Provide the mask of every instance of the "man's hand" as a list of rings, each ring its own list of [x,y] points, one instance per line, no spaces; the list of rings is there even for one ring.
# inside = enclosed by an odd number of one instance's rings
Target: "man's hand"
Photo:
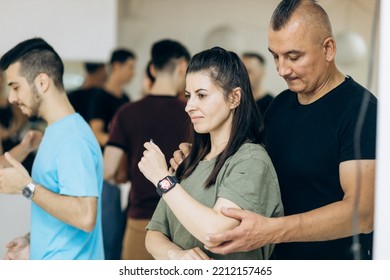
[[[252,212],[234,208],[221,208],[222,213],[227,216],[241,221],[240,225],[233,229],[220,233],[211,234],[206,236],[206,240],[222,244],[215,247],[204,247],[208,250],[214,253],[221,254],[226,254],[234,252],[244,252],[253,250],[261,247],[267,244],[271,243],[272,232],[269,230],[273,228],[271,222],[273,218],[267,218]]]
[[[20,162],[13,158],[9,152],[5,153],[5,158],[9,163],[12,166],[0,169],[0,193],[9,194],[21,194],[23,189],[28,183],[32,182],[32,178],[30,176],[28,172]]]
[[[169,162],[171,166],[170,165],[169,172],[172,174],[174,172],[184,159],[186,157],[189,155],[191,148],[192,145],[189,143],[181,143],[179,146],[179,150],[176,150],[173,155]]]
[[[8,249],[4,257],[4,260],[28,260],[29,258],[29,254],[30,246],[29,241],[26,237],[22,236],[24,237],[18,237],[6,244],[7,249]]]

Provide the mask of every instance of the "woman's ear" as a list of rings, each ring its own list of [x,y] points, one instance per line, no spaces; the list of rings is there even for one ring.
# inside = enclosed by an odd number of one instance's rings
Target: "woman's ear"
[[[234,88],[229,96],[229,99],[230,109],[234,109],[239,106],[241,98],[241,88],[239,87],[235,88]]]

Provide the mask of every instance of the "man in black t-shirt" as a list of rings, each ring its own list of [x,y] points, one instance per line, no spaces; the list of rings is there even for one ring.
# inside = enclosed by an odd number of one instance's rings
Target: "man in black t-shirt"
[[[92,101],[89,111],[90,117],[89,123],[99,143],[103,147],[106,145],[109,135],[108,127],[111,120],[114,115],[119,108],[130,100],[127,94],[124,90],[124,88],[133,78],[135,73],[136,57],[132,51],[127,49],[117,49],[112,52],[110,63],[110,71],[107,79],[102,88],[98,90]]]
[[[89,114],[89,110],[93,97],[97,90],[103,86],[105,81],[106,81],[107,75],[104,63],[92,62],[87,62],[83,65],[85,66],[86,75],[83,83],[81,87],[68,93],[69,100],[76,111],[88,122],[90,118]]]
[[[116,49],[111,54],[109,75],[102,88],[96,90],[89,108],[89,123],[103,151],[103,153],[109,137],[109,127],[114,115],[123,105],[127,104],[130,100],[123,88],[133,79],[135,73],[136,57],[132,51],[127,49]],[[127,182],[126,171],[126,156],[121,159],[121,166],[120,171],[109,181],[105,179],[102,192],[102,217],[103,239],[106,260],[116,260],[120,259],[122,245],[122,241],[126,218],[121,208],[121,193],[118,184]]]
[[[376,124],[377,100],[370,92],[339,71],[335,65],[336,44],[329,19],[325,11],[315,1],[285,0],[278,5],[272,16],[268,34],[269,50],[273,56],[278,73],[287,83],[289,89],[276,97],[268,109],[265,120],[265,144],[277,172],[286,216],[278,218],[267,218],[248,211],[236,209],[222,210],[223,214],[241,220],[240,226],[230,231],[207,236],[208,240],[222,245],[209,249],[215,253],[226,253],[251,250],[270,243],[276,243],[274,259],[372,259],[372,241],[374,202]]]

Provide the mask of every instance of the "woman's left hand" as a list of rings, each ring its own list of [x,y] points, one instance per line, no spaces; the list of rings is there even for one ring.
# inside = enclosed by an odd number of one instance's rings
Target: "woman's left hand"
[[[145,150],[143,156],[138,164],[140,170],[148,180],[152,182],[155,187],[159,180],[163,179],[165,176],[169,175],[167,164],[164,155],[158,146],[152,142],[145,142],[144,144]]]

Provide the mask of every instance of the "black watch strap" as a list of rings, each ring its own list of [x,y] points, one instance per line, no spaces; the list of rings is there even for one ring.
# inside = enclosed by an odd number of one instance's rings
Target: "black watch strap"
[[[175,176],[166,176],[158,182],[156,190],[160,197],[162,194],[167,192],[173,188],[179,181],[178,180]]]

